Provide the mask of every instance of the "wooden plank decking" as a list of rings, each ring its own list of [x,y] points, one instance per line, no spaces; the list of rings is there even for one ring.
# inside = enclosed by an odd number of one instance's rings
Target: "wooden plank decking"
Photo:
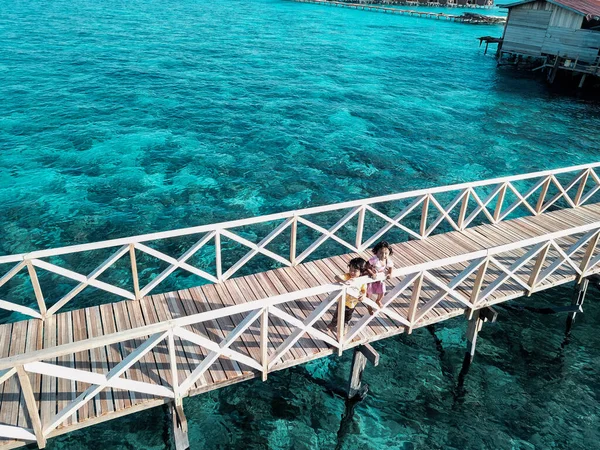
[[[228,280],[218,284],[211,284],[189,289],[146,297],[138,301],[125,301],[55,314],[44,322],[36,319],[0,325],[0,359],[182,317],[276,295],[331,283],[335,274],[345,271],[347,261],[358,254],[349,254]],[[594,223],[600,223],[600,203],[578,207],[437,235],[423,239],[395,244],[393,258],[397,269],[486,249]],[[49,437],[164,403],[171,399],[114,388],[107,388],[62,423]],[[38,374],[29,374],[42,423],[46,424],[63,408],[89,387],[88,383]],[[104,375],[144,342],[141,338],[51,359],[44,362]],[[174,381],[169,359],[168,340],[163,340],[125,373],[126,379],[170,387]],[[260,372],[237,361],[221,357],[196,381],[190,396],[260,376]],[[31,428],[18,378],[14,376],[0,385],[0,425]],[[314,336],[305,333],[272,369],[278,370],[332,354],[336,349]],[[175,336],[174,340],[179,380],[186,379],[198,364],[209,356],[209,350]],[[373,341],[405,332],[407,327],[382,313],[352,340],[351,346]],[[185,327],[218,343],[245,319],[241,313]],[[441,321],[463,314],[466,306],[448,296],[422,317],[415,328]],[[238,353],[260,361],[260,320],[252,324],[230,347]],[[279,305],[284,312],[302,321],[326,298],[325,294]],[[295,331],[293,326],[274,315],[269,315],[269,352],[276,349]],[[481,307],[520,297],[526,293],[522,285],[509,280],[482,302]],[[574,280],[577,274],[565,263],[541,284],[547,288]],[[461,262],[430,272],[447,284],[468,266],[468,262]],[[403,317],[408,317],[412,292],[410,288],[391,303],[391,310]],[[422,306],[432,299],[440,288],[424,279],[419,301]],[[524,255],[527,249],[517,249],[497,257],[507,268]],[[318,321],[315,328],[334,337],[326,327],[336,307],[335,303]],[[467,297],[477,280],[475,271],[456,289]],[[485,272],[484,286],[492,283],[504,272],[496,267]],[[366,305],[359,304],[350,326],[368,314]],[[0,448],[12,448],[24,445],[24,440],[0,440]],[[574,235],[558,239],[561,248],[566,248],[575,243],[580,236]],[[561,253],[552,246],[548,251],[548,262],[559,258]],[[529,261],[515,273],[528,274],[536,259]],[[577,265],[585,256],[581,249],[570,257]],[[389,280],[388,291],[399,281]]]

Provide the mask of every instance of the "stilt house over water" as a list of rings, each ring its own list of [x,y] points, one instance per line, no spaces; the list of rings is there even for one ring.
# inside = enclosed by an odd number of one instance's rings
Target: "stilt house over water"
[[[500,6],[508,8],[508,16],[499,53],[499,60],[518,63],[524,60],[541,59],[543,64],[537,68],[548,70],[548,77],[551,83],[559,70],[571,71],[573,75],[581,74],[580,86],[584,82],[587,75],[600,76],[600,0],[524,0]]]

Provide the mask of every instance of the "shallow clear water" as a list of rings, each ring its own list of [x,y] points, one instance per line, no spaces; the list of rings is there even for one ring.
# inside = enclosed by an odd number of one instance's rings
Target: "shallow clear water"
[[[273,0],[251,0],[94,2],[83,0],[44,2],[33,0],[3,4],[0,23],[0,254],[126,236],[424,187],[597,161],[600,132],[600,105],[552,93],[535,78],[496,68],[495,60],[478,48],[477,36],[502,34],[502,27],[476,26]],[[465,320],[454,320],[436,329],[443,355],[426,329],[378,344],[382,365],[367,372],[372,394],[360,405],[339,440],[341,448],[596,448],[599,436],[598,341],[595,331],[600,315],[592,290],[585,315],[578,322],[571,343],[561,350],[563,317],[501,311],[501,322],[484,330],[477,358],[461,394],[454,389],[464,349]],[[185,401],[195,448],[335,448],[344,402],[328,394],[327,383],[340,384],[348,373],[350,354],[272,375],[267,383],[249,382]],[[49,448],[164,448],[162,411],[158,409],[51,440]],[[566,288],[526,300],[531,302],[562,301],[570,295]]]

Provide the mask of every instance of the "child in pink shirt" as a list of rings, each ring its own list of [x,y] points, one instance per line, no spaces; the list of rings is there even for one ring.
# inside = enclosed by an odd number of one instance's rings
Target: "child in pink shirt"
[[[386,279],[390,279],[393,268],[393,262],[390,256],[393,254],[393,250],[390,244],[386,241],[379,241],[372,250],[375,255],[369,259],[367,270],[368,274],[373,278],[382,273],[386,275]],[[381,309],[382,306],[382,299],[386,291],[385,285],[383,281],[376,281],[368,285],[367,295],[374,300]],[[372,313],[371,309],[368,310]]]

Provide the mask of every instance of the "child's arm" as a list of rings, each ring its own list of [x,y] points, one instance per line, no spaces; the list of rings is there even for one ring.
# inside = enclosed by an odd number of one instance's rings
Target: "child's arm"
[[[374,267],[369,263],[367,263],[365,270],[365,271],[371,278],[375,278],[377,277],[377,273]]]
[[[365,298],[367,293],[367,286],[364,284],[363,284],[360,289],[360,293],[358,297],[359,302],[360,301],[364,301]]]
[[[334,280],[341,283],[346,283],[350,278],[349,274],[347,273],[346,273],[342,275],[335,275]]]
[[[393,269],[393,262],[390,260],[389,260],[385,270],[386,275],[386,279],[390,280]]]

